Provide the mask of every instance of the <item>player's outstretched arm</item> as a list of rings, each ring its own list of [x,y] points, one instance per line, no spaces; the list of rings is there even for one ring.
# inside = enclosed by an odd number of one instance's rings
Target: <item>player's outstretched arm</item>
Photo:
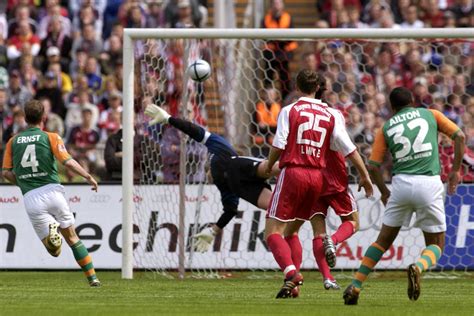
[[[455,148],[454,155],[453,164],[450,172],[448,176],[448,194],[455,194],[456,188],[460,181],[460,170],[465,149],[465,134],[460,130],[454,135],[454,150]]]
[[[64,164],[66,168],[81,176],[92,186],[92,190],[96,192],[97,192],[98,188],[98,185],[95,179],[75,160],[74,159],[70,159]]]
[[[3,170],[2,172],[2,176],[9,182],[12,184],[16,185],[17,184],[16,179],[16,177],[13,171],[9,170]]]
[[[154,104],[150,104],[146,106],[144,113],[147,116],[151,119],[148,125],[152,125],[166,123],[168,122],[168,120],[171,116],[170,114],[160,107]]]
[[[347,160],[348,158],[356,168],[358,172],[360,177],[358,191],[360,191],[362,187],[363,188],[364,188],[366,198],[373,196],[373,187],[372,183],[370,179],[369,173],[360,155],[356,149],[352,153],[347,156]]]

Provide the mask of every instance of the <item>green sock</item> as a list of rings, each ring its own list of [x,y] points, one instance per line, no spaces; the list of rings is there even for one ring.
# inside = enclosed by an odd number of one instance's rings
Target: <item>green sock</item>
[[[441,256],[442,252],[441,248],[439,246],[432,244],[433,245],[428,245],[422,252],[421,256],[416,263],[417,266],[421,272],[425,271],[432,266],[436,265],[436,264]]]
[[[354,287],[360,290],[362,286],[362,284],[367,278],[386,250],[376,243],[373,243],[367,250],[363,258],[360,266],[357,272],[355,274],[352,283]]]
[[[78,242],[71,246],[75,259],[79,265],[81,267],[89,282],[94,280],[97,279],[97,278],[92,261],[92,259],[88,252],[86,247],[83,245],[82,241],[79,240]]]

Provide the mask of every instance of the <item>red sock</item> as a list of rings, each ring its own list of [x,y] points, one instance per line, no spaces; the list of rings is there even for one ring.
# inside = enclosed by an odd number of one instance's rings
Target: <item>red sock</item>
[[[293,263],[292,258],[291,250],[288,244],[283,237],[283,236],[277,233],[274,233],[267,237],[267,244],[273,255],[275,259],[279,265],[285,276],[287,278],[292,275],[296,272],[296,268]]]
[[[327,279],[334,280],[334,279],[330,272],[330,269],[326,261],[325,255],[324,252],[323,240],[321,237],[317,237],[313,239],[313,253],[317,263],[320,272],[323,276],[324,279]]]
[[[347,222],[343,222],[339,227],[338,229],[331,237],[334,243],[337,244],[341,243],[350,237],[354,234],[354,227],[352,223],[353,222],[348,221]]]
[[[293,263],[295,265],[297,272],[298,270],[299,272],[302,261],[302,247],[301,243],[297,234],[293,234],[293,235],[285,237],[285,239],[287,242],[291,250],[291,254]]]

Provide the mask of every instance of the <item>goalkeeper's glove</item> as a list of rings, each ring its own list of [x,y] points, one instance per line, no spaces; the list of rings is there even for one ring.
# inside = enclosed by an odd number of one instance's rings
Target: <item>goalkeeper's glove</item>
[[[149,123],[150,127],[152,125],[159,124],[167,122],[170,117],[170,113],[169,115],[165,110],[158,106],[154,104],[150,104],[146,106],[144,113],[147,116],[151,119]]]
[[[212,227],[208,227],[199,233],[192,237],[196,239],[196,240],[194,244],[195,251],[203,253],[208,251],[216,235],[216,233]]]

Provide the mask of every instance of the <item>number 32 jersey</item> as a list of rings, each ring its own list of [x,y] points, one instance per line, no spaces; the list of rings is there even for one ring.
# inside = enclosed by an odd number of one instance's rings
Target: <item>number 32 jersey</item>
[[[344,119],[340,112],[327,106],[327,104],[317,99],[302,97],[298,101],[283,108],[279,114],[276,134],[273,142],[273,146],[283,150],[281,155],[279,165],[281,169],[287,166],[302,166],[312,168],[321,169],[326,167],[326,156],[329,149],[340,152],[344,157],[353,152],[356,148],[346,131]]]
[[[438,146],[438,131],[443,133],[452,138],[453,138],[460,129],[456,124],[451,121],[439,111],[420,108],[407,107],[401,110],[391,117],[377,133],[372,148],[372,152],[369,161],[370,164],[379,165],[383,162],[386,151],[389,150],[393,158],[393,174],[436,175],[440,175],[440,168]]]
[[[5,170],[11,170],[15,173],[17,184],[20,188],[23,194],[29,191],[43,186],[49,184],[60,183],[57,168],[57,164],[55,158],[62,163],[64,163],[71,158],[67,151],[61,138],[58,134],[54,133],[45,132],[37,128],[30,128],[12,137],[7,143],[2,168]]]

